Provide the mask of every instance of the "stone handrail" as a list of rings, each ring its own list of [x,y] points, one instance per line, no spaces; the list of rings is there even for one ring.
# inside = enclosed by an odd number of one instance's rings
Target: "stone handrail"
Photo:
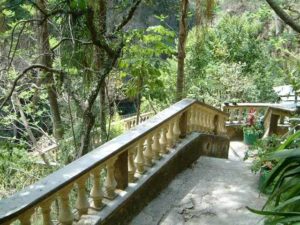
[[[279,104],[265,103],[236,103],[238,104],[230,105],[223,105],[223,111],[227,112],[229,115],[229,120],[226,122],[229,124],[237,124],[242,125],[246,124],[247,120],[248,112],[249,114],[250,109],[255,109],[258,115],[259,114],[265,114],[266,110],[270,107],[275,107],[279,106]]]
[[[229,116],[226,113],[192,99],[184,99],[161,112],[150,119],[99,147],[75,161],[10,197],[0,201],[0,224],[8,225],[18,220],[23,225],[32,225],[37,213],[41,216],[41,223],[46,225],[53,224],[53,220],[57,221],[61,224],[65,225],[74,223],[74,218],[78,219],[83,215],[87,214],[89,207],[100,210],[103,206],[103,199],[114,199],[116,195],[116,190],[126,190],[128,183],[134,183],[139,178],[138,174],[143,174],[147,168],[151,168],[154,161],[158,160],[168,154],[170,150],[180,139],[185,137],[187,133],[195,131],[211,134],[226,136],[226,132],[225,122]],[[74,192],[76,197],[76,202],[72,205],[70,196],[74,196]],[[101,174],[105,174],[103,183]],[[53,212],[57,209],[56,213]]]
[[[125,130],[128,130],[137,125],[137,116],[135,115],[136,116],[127,117],[129,118],[122,119],[122,121],[124,124]],[[140,123],[145,121],[149,119],[149,118],[154,115],[153,114],[152,112],[148,112],[148,113],[141,114],[140,117]]]
[[[57,150],[58,150],[59,146],[57,143],[53,143],[53,144],[47,147],[42,149],[38,152],[38,151],[33,152],[32,156],[37,156],[37,155],[50,153],[55,155]],[[125,131],[130,129],[135,126],[136,126],[136,115],[132,115],[132,116],[122,119],[121,118],[121,123],[123,123]],[[149,113],[144,113],[140,115],[140,122],[143,122],[150,118],[154,114],[151,112],[147,112]],[[102,141],[98,138],[94,141],[97,142],[94,144],[98,144]],[[65,141],[72,143],[70,142],[74,139],[73,138],[69,138]],[[115,125],[116,123],[114,120],[111,125]],[[99,129],[96,130],[100,130],[100,127]],[[92,134],[93,136],[93,133]]]

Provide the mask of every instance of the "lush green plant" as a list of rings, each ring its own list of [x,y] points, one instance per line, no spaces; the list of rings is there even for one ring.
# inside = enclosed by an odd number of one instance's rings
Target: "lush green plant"
[[[300,150],[300,130],[287,138],[285,142],[278,147],[275,152],[269,154],[266,158],[268,160],[275,160],[279,162],[272,171],[263,186],[263,191],[267,188],[272,187],[271,195],[269,197],[262,210],[249,209],[253,212],[262,215],[266,216],[265,225],[272,225],[283,224],[281,225],[299,224],[300,220]]]
[[[266,157],[269,153],[273,152],[277,149],[280,144],[281,138],[275,135],[271,135],[273,136],[266,137],[265,139],[260,139],[255,142],[254,145],[250,146],[247,152],[246,153],[244,160],[246,160],[251,157],[252,163],[251,170],[256,173],[260,171],[262,167],[263,168],[266,168],[270,170],[274,167],[274,161],[267,160]]]

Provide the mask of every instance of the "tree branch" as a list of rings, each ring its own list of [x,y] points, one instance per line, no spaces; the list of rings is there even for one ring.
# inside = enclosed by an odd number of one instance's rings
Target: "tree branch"
[[[123,18],[120,24],[115,27],[113,31],[116,32],[120,31],[124,26],[126,26],[133,16],[137,8],[142,1],[143,0],[136,0],[131,7],[127,15],[123,17]]]
[[[60,46],[63,42],[68,41],[74,41],[84,45],[90,45],[94,43],[92,42],[90,42],[77,39],[67,38],[62,38],[56,45],[51,48],[51,51],[53,51]]]
[[[3,102],[2,102],[0,106],[0,110],[1,110],[8,100],[9,100],[13,93],[16,87],[19,80],[26,75],[26,73],[34,69],[42,69],[48,71],[46,72],[59,73],[59,74],[63,73],[63,71],[47,67],[43,65],[39,64],[34,64],[24,69],[15,79],[12,84],[12,86],[8,94],[5,98]]]
[[[94,25],[94,12],[92,8],[90,8],[87,10],[86,17],[87,22],[86,24],[88,29],[90,33],[93,44],[104,50],[109,56],[114,57],[115,53],[109,46],[106,42],[105,38],[104,37],[102,33],[100,36],[99,36]]]
[[[274,0],[266,0],[267,2],[270,6],[281,19],[295,31],[299,33],[300,33],[300,25],[295,22],[285,11],[276,4]]]

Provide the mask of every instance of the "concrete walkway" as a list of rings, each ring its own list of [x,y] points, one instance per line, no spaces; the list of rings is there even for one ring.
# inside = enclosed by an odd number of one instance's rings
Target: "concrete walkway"
[[[130,225],[250,225],[263,224],[260,217],[249,212],[244,206],[248,206],[256,208],[260,208],[265,203],[265,198],[260,196],[257,187],[258,177],[251,173],[248,164],[242,161],[247,147],[240,142],[231,142],[229,160],[219,159],[206,157],[202,157],[188,169],[177,176],[175,180],[137,216],[131,221]]]

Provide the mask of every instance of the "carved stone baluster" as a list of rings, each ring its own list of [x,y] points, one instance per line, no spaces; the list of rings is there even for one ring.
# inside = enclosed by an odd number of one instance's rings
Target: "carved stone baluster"
[[[239,111],[238,119],[238,123],[241,124],[243,119],[243,108],[240,108]]]
[[[200,121],[200,111],[198,107],[194,107],[194,119],[193,130],[195,131],[199,131]]]
[[[280,115],[279,124],[284,124],[285,116],[284,115]]]
[[[92,188],[90,192],[90,195],[93,200],[93,207],[97,209],[101,209],[103,207],[103,203],[102,201],[104,194],[102,190],[101,179],[101,172],[103,167],[102,165],[96,168],[91,172],[93,179],[93,184]]]
[[[134,183],[133,182],[137,179],[135,179],[134,175],[136,171],[136,167],[134,161],[134,157],[136,153],[136,147],[131,147],[128,151],[128,182]]]
[[[153,165],[153,160],[152,162],[153,157],[152,146],[153,141],[152,137],[153,139],[153,134],[149,133],[151,134],[147,135],[146,142],[146,150],[144,151],[145,161],[145,165],[150,167],[151,166]]]
[[[167,144],[167,135],[166,137],[167,131],[167,127],[165,126],[164,125],[161,129],[161,137],[159,141],[160,145],[160,154],[163,155],[168,153]]]
[[[159,160],[161,158],[159,153],[161,152],[160,146],[161,147],[159,142],[160,136],[160,130],[158,130],[154,133],[153,138],[153,142],[152,147],[153,157],[155,160]]]
[[[117,185],[117,184],[114,173],[114,165],[117,158],[112,158],[106,162],[106,167],[107,171],[106,178],[104,183],[105,191],[105,197],[111,200],[115,198],[116,196],[115,190]]]
[[[88,177],[87,176],[83,176],[76,181],[78,189],[78,193],[76,202],[75,207],[78,210],[79,216],[86,214],[87,214],[89,206],[89,204],[88,199],[86,193],[86,181]]]
[[[137,149],[137,153],[134,161],[137,168],[137,172],[140,174],[143,174],[145,172],[144,165],[145,161],[143,152],[144,150],[144,141],[142,138],[138,143]]]
[[[190,133],[192,131],[191,126],[192,125],[191,122],[191,109],[190,109],[188,110],[187,111],[187,132]]]
[[[206,132],[207,127],[206,123],[207,124],[206,112],[202,111],[202,132]]]
[[[29,225],[33,224],[31,222],[31,218],[34,212],[34,209],[30,209],[32,210],[29,210],[24,213],[19,217],[19,222],[20,220],[21,225]]]
[[[234,117],[234,110],[229,108],[228,110],[229,110],[228,114],[229,112],[229,122],[232,123],[233,123]]]
[[[53,223],[51,219],[51,209],[52,201],[54,200],[48,200],[44,202],[40,205],[43,219],[43,225],[53,225]]]
[[[215,114],[211,114],[213,115],[210,115],[210,133],[213,133],[215,128],[214,120],[216,115]]]
[[[192,132],[194,131],[195,118],[195,114],[194,107],[191,107],[190,112],[190,124],[189,128],[190,126],[189,131]]]
[[[170,122],[169,120],[168,126],[167,141],[167,146],[169,149],[173,147],[174,143],[174,135],[173,130],[174,122],[172,119]]]
[[[212,116],[208,111],[207,116],[207,132],[209,133],[213,130],[213,126],[211,122],[212,122]]]
[[[66,225],[71,225],[73,222],[73,218],[74,218],[70,208],[69,201],[69,193],[72,187],[73,186],[69,186],[67,187],[66,187],[58,193],[59,199],[59,213],[58,220],[61,224]]]
[[[173,130],[175,142],[179,140],[179,137],[181,133],[180,130],[179,126],[179,122],[181,115],[180,115],[176,117],[174,121],[174,126]]]
[[[197,107],[194,107],[193,110],[194,114],[193,112],[193,123],[192,128],[193,126],[193,131],[197,131],[198,129],[198,122],[199,122],[198,120],[200,111],[199,110]]]

